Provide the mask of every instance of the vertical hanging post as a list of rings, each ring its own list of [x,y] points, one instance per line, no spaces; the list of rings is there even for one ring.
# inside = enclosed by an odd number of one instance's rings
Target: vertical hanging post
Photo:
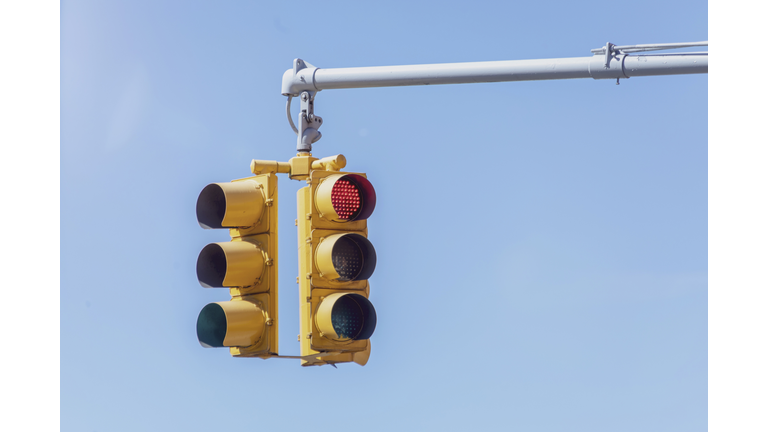
[[[312,144],[318,141],[323,135],[317,130],[322,124],[322,118],[314,115],[314,97],[316,92],[304,91],[300,94],[301,107],[299,115],[299,119],[297,143],[297,152],[302,153],[311,153],[312,149]]]

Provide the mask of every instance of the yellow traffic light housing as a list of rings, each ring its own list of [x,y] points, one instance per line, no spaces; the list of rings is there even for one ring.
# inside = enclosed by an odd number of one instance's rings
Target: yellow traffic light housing
[[[199,224],[205,229],[229,229],[231,241],[207,244],[199,253],[196,269],[199,283],[206,288],[229,288],[231,300],[207,304],[200,312],[197,322],[198,340],[203,347],[228,347],[232,356],[247,357],[301,359],[304,366],[352,362],[365,365],[369,359],[371,347],[370,339],[377,324],[376,311],[369,299],[370,287],[368,280],[376,268],[376,251],[367,237],[367,220],[376,206],[376,193],[365,174],[340,172],[347,160],[341,155],[318,159],[305,152],[287,162],[252,160],[250,169],[256,176],[225,183],[214,183],[205,187],[198,197],[196,213]],[[309,185],[298,192],[299,268],[301,356],[280,356],[278,350],[277,209],[277,173],[289,174],[291,179],[306,180]]]
[[[231,241],[210,244],[204,247],[198,257],[197,272],[199,283],[206,288],[224,287],[230,289],[231,301],[207,304],[200,313],[197,322],[198,341],[205,347],[229,347],[232,356],[268,358],[278,355],[277,207],[277,178],[273,172],[226,183],[216,183],[206,186],[198,197],[196,213],[199,224],[206,229],[229,229]]]
[[[246,347],[254,345],[261,339],[266,322],[266,315],[257,303],[246,300],[241,301],[234,301],[211,303],[205,306],[199,315],[197,329],[199,342],[205,347]]]
[[[316,170],[310,170],[307,181],[310,185],[298,191],[299,268],[300,302],[300,334],[302,366],[352,362],[365,365],[370,355],[370,338],[376,327],[376,312],[368,298],[370,290],[368,279],[373,274],[376,263],[375,249],[367,237],[367,219],[373,212],[376,202],[375,190],[364,174]]]

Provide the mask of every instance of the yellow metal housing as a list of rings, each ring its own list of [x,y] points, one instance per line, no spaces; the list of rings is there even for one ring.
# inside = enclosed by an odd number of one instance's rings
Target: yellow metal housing
[[[248,287],[260,283],[265,267],[266,255],[262,250],[259,243],[253,243],[249,237],[239,241],[213,243],[206,246],[201,252],[198,259],[197,268],[198,279],[203,287]]]
[[[197,327],[198,339],[203,346],[214,347],[247,347],[258,343],[263,338],[266,322],[266,318],[259,301],[253,302],[245,300],[221,302],[208,304],[201,312],[198,318]]]
[[[229,183],[216,183],[206,186],[199,196],[197,204],[197,215],[199,223],[203,228],[248,227],[255,225],[260,220],[265,204],[265,199],[260,182],[249,180]]]
[[[301,153],[289,160],[290,169],[290,173],[289,177],[294,180],[305,180],[310,174],[313,162],[319,160],[311,156],[311,154]]]
[[[253,159],[250,165],[251,171],[255,175],[270,173],[290,173],[290,163],[274,161],[258,160]]]
[[[375,266],[375,251],[367,238],[367,219],[375,203],[375,194],[364,174],[334,172],[332,163],[325,166],[316,161],[309,176],[309,186],[299,190],[297,195],[299,255],[300,341],[302,359],[302,366],[306,366],[350,362],[365,365],[370,357],[370,334],[375,326],[375,311],[368,300],[369,286],[367,279],[372,273]],[[371,198],[365,212],[359,212],[366,217],[356,220],[344,220],[336,213],[330,200],[335,182],[351,174],[355,175],[354,179],[364,184],[363,192]],[[362,304],[359,315],[367,318],[368,327],[362,325],[357,334],[344,334],[345,330],[334,324],[334,307],[350,300],[355,299],[352,310]],[[346,255],[337,249],[334,263],[334,248],[346,248],[346,252],[355,251],[364,259],[354,265],[360,269],[350,272],[344,270]],[[323,166],[330,171],[321,171]],[[320,206],[319,201],[327,201]]]
[[[241,241],[234,241],[222,244],[226,258],[226,275],[224,282],[224,287],[245,287],[255,285],[259,283],[265,266],[265,255],[258,246],[245,240]]]
[[[346,166],[346,159],[343,155],[339,154],[334,156],[326,157],[312,162],[311,168],[315,170],[338,171]]]
[[[277,268],[278,246],[277,229],[277,178],[274,171],[252,177],[209,185],[201,192],[197,205],[198,222],[205,228],[228,228],[232,241],[212,244],[205,247],[198,258],[198,278],[203,286],[228,287],[232,300],[228,302],[212,303],[201,312],[198,324],[198,337],[200,338],[200,320],[209,315],[223,317],[228,336],[221,336],[221,344],[207,346],[228,346],[233,356],[269,358],[278,354],[278,289]],[[265,163],[264,170],[274,167],[276,171],[284,170],[285,166],[277,163],[273,166],[265,161],[256,161]],[[203,336],[217,342],[217,338],[203,331]],[[214,305],[221,305],[221,314]],[[201,338],[201,344],[206,345]]]

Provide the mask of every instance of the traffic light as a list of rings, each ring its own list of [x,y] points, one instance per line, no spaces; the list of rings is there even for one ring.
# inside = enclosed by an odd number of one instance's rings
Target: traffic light
[[[196,211],[199,224],[206,229],[229,229],[231,241],[209,244],[202,249],[197,259],[197,274],[200,284],[207,288],[225,287],[230,289],[231,300],[208,304],[200,312],[197,322],[197,332],[199,343],[205,347],[229,347],[231,355],[239,357],[256,357],[267,358],[278,355],[277,207],[277,177],[273,172],[226,183],[213,183],[204,188],[198,198]]]
[[[302,366],[306,366],[352,362],[365,365],[370,355],[370,338],[376,326],[376,312],[369,299],[370,286],[367,279],[373,274],[376,264],[376,251],[367,237],[367,219],[373,212],[376,202],[375,190],[364,174],[317,170],[311,170],[307,180],[309,185],[298,191],[298,216],[300,312],[300,339]]]

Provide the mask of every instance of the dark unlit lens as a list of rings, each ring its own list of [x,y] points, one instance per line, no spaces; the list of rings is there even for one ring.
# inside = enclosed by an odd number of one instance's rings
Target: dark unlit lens
[[[348,237],[342,237],[334,244],[332,252],[332,259],[334,268],[339,275],[339,280],[344,281],[348,281],[355,280],[360,273],[363,266],[363,253],[358,244]]]
[[[223,343],[226,336],[227,328],[227,321],[225,313],[222,307],[214,302],[205,306],[200,312],[197,323],[197,334],[200,344],[205,347],[224,347]]]
[[[197,265],[197,273],[198,279],[201,285],[206,288],[213,287],[223,287],[223,284],[227,269],[227,264],[226,255],[222,247],[217,244],[213,243],[203,248],[198,258]]]
[[[337,301],[333,306],[331,314],[331,322],[335,332],[341,338],[346,338],[353,339],[357,337],[363,327],[364,321],[364,315],[362,310],[358,303],[350,296],[344,296]]]
[[[226,210],[226,198],[224,192],[220,186],[216,184],[210,184],[203,189],[198,198],[196,208],[197,218],[201,227],[207,229],[224,228],[221,226]]]

